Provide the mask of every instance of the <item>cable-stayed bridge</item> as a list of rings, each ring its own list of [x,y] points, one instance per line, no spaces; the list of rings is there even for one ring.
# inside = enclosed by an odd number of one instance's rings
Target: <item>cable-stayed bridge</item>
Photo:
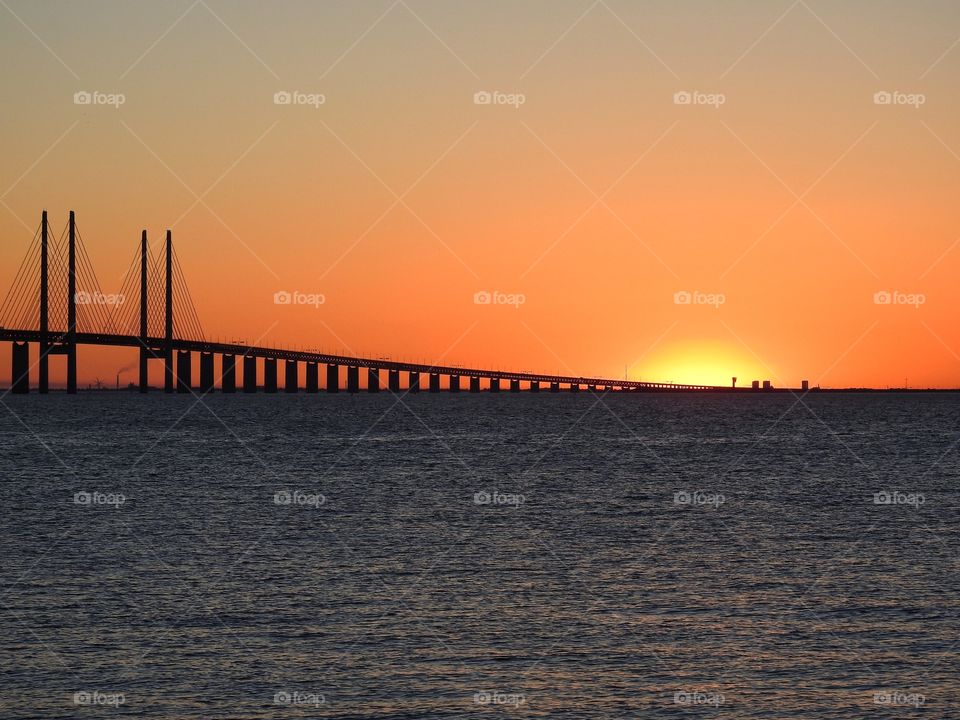
[[[66,355],[67,393],[77,392],[77,349],[79,345],[129,347],[139,351],[139,391],[148,392],[148,365],[152,360],[163,364],[165,392],[209,392],[218,387],[222,392],[338,392],[419,391],[424,375],[428,392],[499,392],[503,383],[511,391],[578,391],[584,388],[594,391],[685,391],[730,390],[730,387],[649,382],[421,364],[207,340],[168,229],[160,255],[152,254],[144,231],[118,294],[103,293],[72,210],[67,224],[59,234],[52,233],[45,212],[0,310],[0,341],[11,342],[11,391],[26,394],[34,387],[41,393],[49,392],[49,356]],[[193,380],[193,353],[199,353],[199,383]],[[278,362],[283,361],[283,387],[278,382]],[[301,364],[305,365],[305,387],[299,381]]]

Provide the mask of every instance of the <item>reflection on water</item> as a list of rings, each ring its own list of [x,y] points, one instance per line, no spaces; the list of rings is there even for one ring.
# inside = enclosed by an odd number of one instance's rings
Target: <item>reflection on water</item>
[[[333,396],[212,396],[205,399],[104,393],[3,399],[11,410],[0,413],[0,468],[4,498],[0,524],[0,713],[5,717],[328,718],[452,718],[494,713],[541,717],[688,717],[695,712],[747,718],[899,717],[919,712],[956,717],[960,673],[954,643],[960,638],[957,450],[960,398],[950,395],[848,395],[680,396],[485,396]]]

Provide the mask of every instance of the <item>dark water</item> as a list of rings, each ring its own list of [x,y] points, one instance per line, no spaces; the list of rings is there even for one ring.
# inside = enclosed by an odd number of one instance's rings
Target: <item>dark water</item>
[[[148,396],[102,394],[5,397],[0,408],[0,582],[0,717],[310,718],[450,718],[488,715],[587,718],[724,716],[742,718],[960,717],[958,475],[960,397],[953,395],[842,395],[686,396],[457,396],[295,396]],[[877,505],[874,495],[885,490],[894,502]]]

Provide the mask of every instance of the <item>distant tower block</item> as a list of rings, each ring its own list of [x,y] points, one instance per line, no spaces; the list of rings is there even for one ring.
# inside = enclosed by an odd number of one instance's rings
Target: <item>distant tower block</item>
[[[732,387],[735,388],[736,386],[737,381],[737,377],[733,376],[735,377],[732,377]]]
[[[751,384],[751,389],[754,390],[759,390],[760,386],[760,384],[758,380],[754,380]]]
[[[771,381],[767,380],[763,380],[763,390],[767,391],[772,389]]]
[[[807,380],[802,380],[801,388],[803,392],[805,392],[809,391],[809,381]]]

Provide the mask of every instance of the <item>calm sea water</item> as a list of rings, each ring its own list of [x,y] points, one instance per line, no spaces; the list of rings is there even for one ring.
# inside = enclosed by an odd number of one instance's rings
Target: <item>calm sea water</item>
[[[0,717],[87,717],[210,718],[453,718],[489,715],[586,718],[726,716],[740,718],[960,717],[960,540],[958,536],[960,396],[887,394],[722,396],[608,395],[600,400],[585,393],[566,395],[367,396],[176,396],[97,393],[4,398],[0,411]]]

